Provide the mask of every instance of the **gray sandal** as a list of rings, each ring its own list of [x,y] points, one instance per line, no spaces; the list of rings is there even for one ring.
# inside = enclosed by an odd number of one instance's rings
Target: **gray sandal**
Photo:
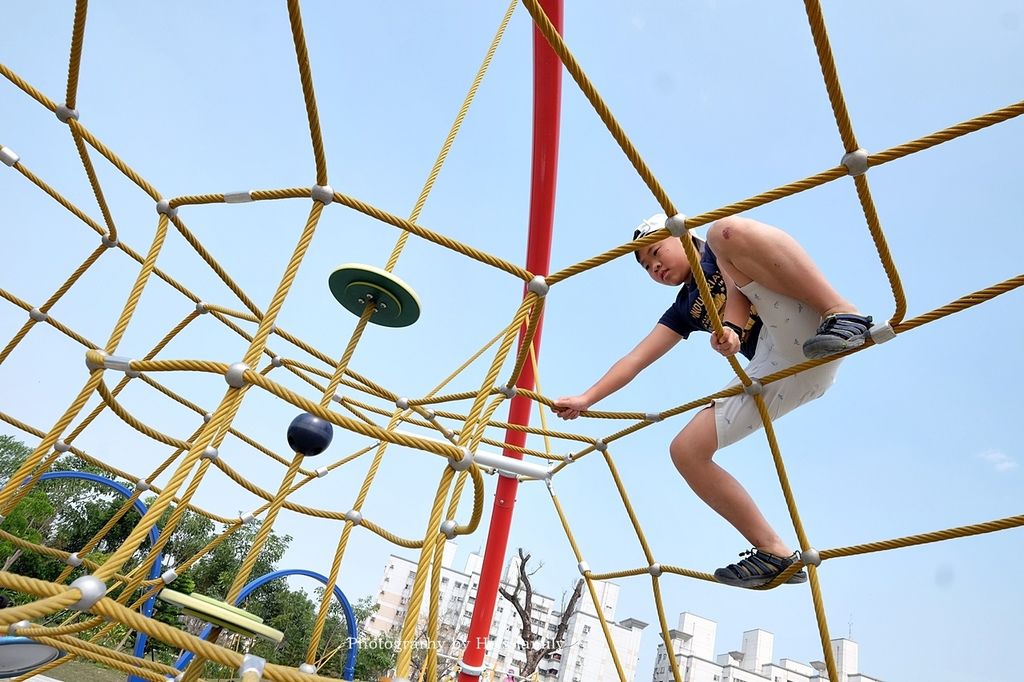
[[[760,587],[769,583],[794,563],[799,561],[799,553],[795,552],[790,557],[782,557],[754,548],[739,554],[743,559],[739,562],[716,570],[714,576],[719,582],[732,586],[748,588]],[[785,584],[800,584],[807,580],[806,570],[801,569],[787,579]]]
[[[848,313],[831,314],[823,320],[817,330],[815,335],[805,341],[803,345],[803,354],[810,359],[821,358],[863,345],[869,336],[872,323],[872,317]]]

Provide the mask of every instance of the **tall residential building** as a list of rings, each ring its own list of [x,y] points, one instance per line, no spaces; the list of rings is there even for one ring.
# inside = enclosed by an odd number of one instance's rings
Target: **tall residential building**
[[[824,682],[828,680],[825,664],[820,661],[804,663],[784,658],[777,663],[773,662],[774,634],[758,629],[745,632],[739,649],[714,656],[717,626],[715,622],[683,611],[680,615],[677,628],[669,631],[681,682]],[[831,642],[840,682],[881,682],[876,678],[859,673],[858,644],[850,639],[840,638]],[[673,672],[663,644],[659,643],[654,668],[653,682],[673,682]]]
[[[562,646],[542,660],[537,669],[543,682],[600,682],[620,679],[600,625],[600,621],[588,592],[584,590],[576,610],[569,616]],[[454,543],[447,543],[442,561],[438,641],[434,644],[442,661],[457,663],[465,647],[482,565],[482,556],[470,554],[463,572],[451,568],[456,548]],[[417,567],[415,562],[392,554],[385,568],[377,595],[379,609],[363,626],[363,633],[372,636],[383,634],[398,636],[405,620]],[[509,602],[499,595],[485,646],[484,668],[498,673],[518,675],[527,659],[519,614]],[[642,631],[648,624],[631,617],[615,623],[619,586],[612,582],[594,581],[601,612],[606,620],[626,679],[632,681],[636,672]],[[534,583],[531,618],[533,630],[546,640],[553,640],[562,616],[561,602],[538,592]],[[519,567],[519,557],[513,557],[507,568],[501,587],[510,592],[514,590]],[[426,630],[428,604],[422,605],[417,630],[418,636]]]

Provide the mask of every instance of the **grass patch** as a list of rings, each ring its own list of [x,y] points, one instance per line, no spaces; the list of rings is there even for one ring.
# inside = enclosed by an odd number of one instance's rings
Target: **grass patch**
[[[64,682],[125,682],[128,674],[106,668],[92,662],[77,660],[73,660],[53,670],[47,672],[43,675]],[[219,682],[209,678],[203,678],[208,682]],[[220,682],[230,682],[228,679]]]
[[[45,673],[46,677],[67,682],[125,682],[127,675],[121,672],[102,667],[93,663],[77,660],[73,660]]]

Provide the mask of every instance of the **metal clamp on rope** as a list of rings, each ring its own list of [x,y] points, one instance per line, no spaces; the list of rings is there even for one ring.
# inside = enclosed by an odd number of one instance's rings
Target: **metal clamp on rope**
[[[29,627],[33,624],[27,620],[22,620],[17,622],[13,623],[8,627],[7,634],[10,636],[15,636],[19,628]]]
[[[239,676],[243,678],[248,674],[255,673],[262,680],[266,664],[266,660],[258,656],[251,654],[246,654],[243,658],[240,666],[238,670]]]
[[[869,332],[869,336],[875,344],[882,344],[895,338],[897,334],[890,324],[886,323],[881,323],[872,327]]]
[[[63,123],[68,123],[70,119],[79,120],[79,112],[75,109],[69,108],[65,103],[57,106],[54,113],[58,119]]]
[[[12,168],[20,159],[19,155],[11,149],[5,146],[0,146],[0,162]]]
[[[160,214],[167,216],[170,220],[176,217],[178,209],[176,207],[172,208],[169,201],[165,199],[161,199],[156,206],[156,211]]]
[[[457,522],[451,518],[441,523],[440,532],[449,540],[453,540],[456,534]]]
[[[230,365],[225,375],[225,379],[229,386],[233,388],[240,389],[246,385],[245,372],[251,369],[248,365],[242,362],[238,362]]]
[[[224,193],[224,202],[229,204],[253,202],[253,199],[250,191],[237,191],[235,192]]]
[[[808,565],[819,566],[822,560],[818,551],[812,547],[807,550],[801,551],[800,557],[803,564]]]
[[[77,579],[69,585],[70,587],[78,589],[81,594],[80,600],[67,607],[70,610],[83,611],[87,610],[96,604],[100,599],[104,597],[107,589],[105,584],[100,579],[93,575],[86,575]]]
[[[102,369],[111,369],[131,373],[133,377],[138,376],[137,372],[131,369],[130,364],[133,360],[129,358],[121,356],[112,356],[100,350],[91,349],[86,352],[86,362],[87,368],[91,371]]]
[[[679,213],[666,220],[665,226],[673,237],[680,238],[686,233],[686,215]]]
[[[334,192],[330,185],[314,185],[311,190],[311,197],[314,201],[318,201],[326,206],[333,202]]]
[[[527,284],[527,289],[541,298],[545,297],[549,290],[549,286],[543,276],[537,275]]]
[[[461,458],[457,458],[453,456],[449,457],[449,466],[454,470],[460,472],[469,469],[473,462],[473,455],[468,449],[460,446]]]
[[[869,169],[869,153],[865,150],[861,148],[845,154],[842,158],[841,163],[847,170],[849,174],[854,177],[864,174]]]

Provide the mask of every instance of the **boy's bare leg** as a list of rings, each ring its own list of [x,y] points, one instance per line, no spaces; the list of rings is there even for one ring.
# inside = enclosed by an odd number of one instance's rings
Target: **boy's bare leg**
[[[717,435],[713,408],[703,409],[675,438],[670,445],[670,454],[677,469],[698,496],[737,529],[752,546],[780,557],[788,557],[792,552],[767,522],[753,500],[739,482],[712,460],[717,448]]]
[[[748,218],[730,217],[716,222],[708,232],[707,240],[717,257],[719,265],[740,287],[755,281],[773,291],[806,303],[822,317],[835,313],[857,313],[857,308],[834,289],[800,244],[783,230]]]

